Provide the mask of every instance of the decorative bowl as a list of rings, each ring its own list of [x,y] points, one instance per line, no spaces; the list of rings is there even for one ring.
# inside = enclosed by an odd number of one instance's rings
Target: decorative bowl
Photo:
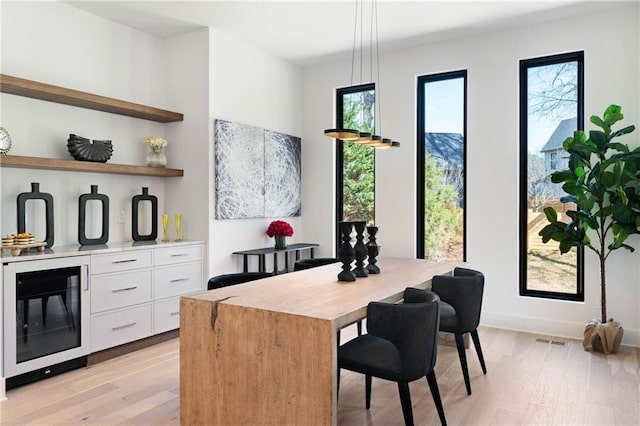
[[[74,134],[70,134],[67,145],[69,152],[74,159],[81,161],[99,162],[106,163],[112,155],[113,149],[111,140],[91,140]]]

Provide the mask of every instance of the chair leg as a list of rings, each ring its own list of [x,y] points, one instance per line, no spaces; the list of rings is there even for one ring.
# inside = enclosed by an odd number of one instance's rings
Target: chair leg
[[[339,394],[340,380],[341,370],[338,366],[337,373],[337,380],[336,397],[336,401],[340,400],[339,399]]]
[[[365,375],[365,397],[366,401],[365,406],[367,410],[370,409],[371,392],[372,384],[372,376],[370,375]]]
[[[437,409],[442,426],[446,426],[446,420],[442,404],[438,386],[435,374],[433,370],[426,375],[427,381],[435,404]]]
[[[398,388],[402,407],[405,424],[407,426],[413,426],[414,424],[413,420],[412,407],[409,386],[407,382],[398,382]]]
[[[42,322],[45,327],[47,324],[47,319],[46,321],[47,315],[47,311],[49,296],[43,296],[41,300],[42,321]]]
[[[487,372],[485,363],[481,347],[478,334],[477,329],[471,332],[471,334],[476,351],[477,354],[480,362],[483,373],[484,374],[488,373]]]
[[[462,369],[467,392],[468,395],[472,395],[469,376],[466,356],[463,338],[463,334],[455,333],[456,344]]]
[[[358,336],[361,336],[362,334],[362,322],[361,320],[357,322],[357,332]]]

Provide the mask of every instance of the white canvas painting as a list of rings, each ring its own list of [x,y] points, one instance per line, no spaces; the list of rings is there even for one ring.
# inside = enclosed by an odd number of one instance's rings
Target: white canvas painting
[[[266,217],[284,217],[299,216],[301,211],[301,142],[300,138],[247,125],[238,124],[223,120],[215,120],[215,161],[216,219],[228,219]]]

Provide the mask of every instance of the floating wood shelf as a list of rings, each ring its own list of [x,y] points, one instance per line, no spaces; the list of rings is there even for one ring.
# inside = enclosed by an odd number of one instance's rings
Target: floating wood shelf
[[[183,169],[161,168],[93,162],[43,158],[35,157],[8,155],[0,155],[0,167],[27,168],[87,172],[149,176],[162,177],[180,177],[184,175]]]
[[[69,105],[106,112],[164,123],[182,121],[183,114],[134,103],[84,92],[11,76],[0,74],[0,91],[6,93]]]

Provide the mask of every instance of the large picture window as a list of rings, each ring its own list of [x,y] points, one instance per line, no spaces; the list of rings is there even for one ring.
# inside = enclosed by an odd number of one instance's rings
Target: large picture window
[[[566,138],[572,136],[574,131],[584,127],[583,98],[583,51],[520,61],[520,291],[520,295],[580,301],[584,300],[582,264],[583,250],[574,248],[568,253],[561,256],[557,243],[544,244],[538,233],[548,223],[543,211],[546,206],[552,206],[562,214],[566,210],[576,208],[560,202],[560,198],[564,193],[560,185],[551,183],[550,176],[553,172],[567,168],[568,155],[563,150],[563,143]]]
[[[466,193],[466,70],[458,71],[419,77],[417,99],[418,103],[417,160],[418,177],[417,188],[417,257],[434,260],[465,261],[466,211],[465,207]]]
[[[366,221],[368,225],[373,225],[375,221],[375,149],[363,145],[348,141],[337,140],[336,153],[337,169],[336,190],[336,223],[343,221]],[[375,126],[375,84],[366,84],[338,89],[336,107],[337,114],[336,121],[337,127],[353,129],[374,134]],[[340,244],[339,234],[336,240],[336,244]]]

